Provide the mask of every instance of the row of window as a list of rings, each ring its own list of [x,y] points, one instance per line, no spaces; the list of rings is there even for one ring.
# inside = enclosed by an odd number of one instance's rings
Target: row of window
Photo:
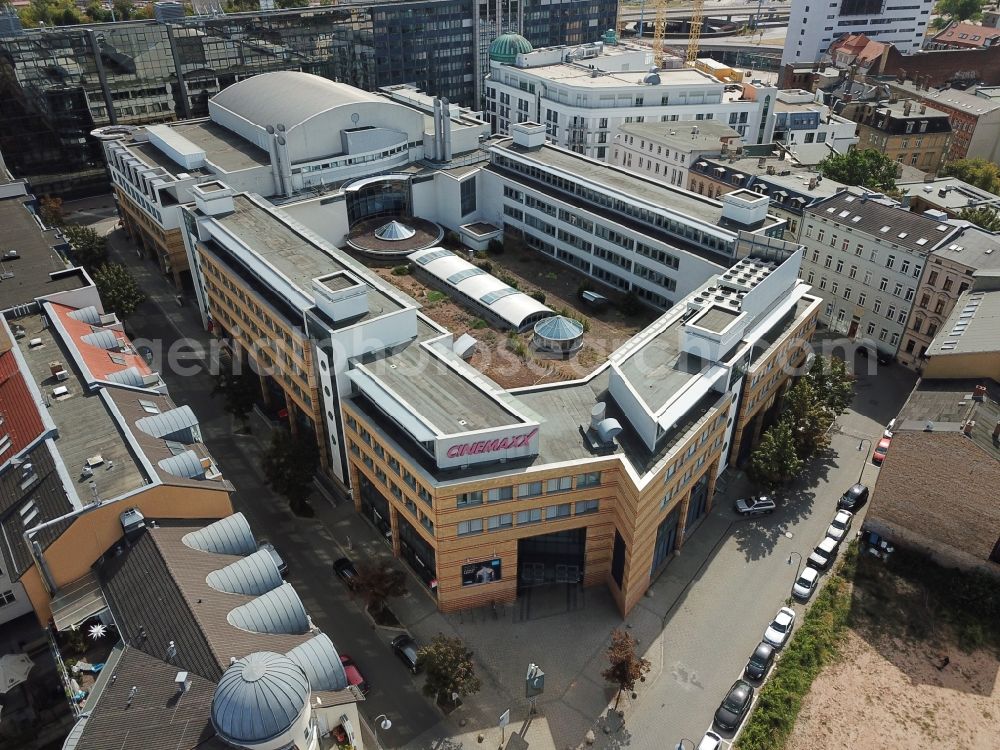
[[[432,506],[432,495],[417,479],[409,470],[401,466],[400,462],[393,455],[386,453],[384,447],[373,438],[370,432],[351,415],[345,413],[345,422],[349,429],[357,433],[365,444],[371,447],[376,456],[383,460],[396,475],[402,478],[403,482],[415,492],[421,500],[429,506]],[[361,455],[360,450],[352,440],[350,443],[352,452],[356,455]]]
[[[528,482],[517,485],[517,499],[537,497],[543,494],[552,494],[569,491],[574,488],[574,477],[566,476],[541,481]],[[493,488],[486,491],[478,490],[472,491],[458,495],[456,499],[456,507],[461,508],[484,504],[484,498],[487,503],[503,502],[515,499],[514,486],[508,486]],[[577,490],[595,487],[601,485],[601,471],[580,474],[575,477],[575,486]]]
[[[457,536],[467,536],[482,533],[484,529],[490,532],[511,529],[514,525],[514,516],[518,526],[528,525],[541,522],[542,520],[549,521],[570,517],[571,515],[580,516],[599,512],[600,501],[596,499],[591,499],[568,503],[564,503],[512,513],[499,514],[485,518],[472,519],[459,522],[457,526]]]

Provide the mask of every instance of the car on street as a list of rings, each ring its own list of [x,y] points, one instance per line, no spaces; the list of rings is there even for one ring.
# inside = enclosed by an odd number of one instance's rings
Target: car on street
[[[774,646],[762,640],[757,646],[749,659],[744,671],[744,675],[747,679],[760,680],[764,678],[773,663],[776,652]]]
[[[819,578],[819,572],[815,567],[806,566],[801,572],[792,587],[792,595],[797,599],[804,602],[809,600],[814,592]]]
[[[746,517],[750,517],[772,513],[776,507],[774,499],[768,496],[759,496],[755,497],[743,498],[736,501],[735,506],[736,512]]]
[[[696,750],[720,750],[723,741],[721,736],[712,731],[708,731],[698,744]]]
[[[353,563],[349,558],[344,557],[337,560],[333,563],[334,571],[350,590],[355,590],[358,588],[360,579],[358,572]]]
[[[806,561],[807,566],[823,571],[829,568],[835,557],[839,546],[839,541],[830,537],[825,537],[814,549]]]
[[[287,576],[288,568],[287,564],[275,548],[274,545],[266,540],[258,540],[258,551],[266,551],[270,556],[278,570],[279,574],[283,577]]]
[[[839,510],[826,532],[826,536],[835,539],[839,541],[843,541],[851,527],[854,514],[846,510]]]
[[[787,641],[791,634],[796,616],[796,613],[790,608],[786,607],[782,607],[778,612],[775,617],[766,629],[763,636],[763,640],[776,648],[781,648]]]
[[[869,496],[869,490],[866,485],[858,483],[849,488],[838,501],[838,508],[845,510],[855,511],[866,503]]]
[[[884,436],[879,442],[874,450],[872,460],[875,465],[880,465],[883,463],[889,448],[891,441],[891,437]]]
[[[744,680],[737,680],[729,690],[716,712],[714,719],[716,725],[725,730],[734,730],[738,728],[749,711],[754,697],[754,687]]]
[[[341,654],[340,659],[345,672],[346,677],[349,684],[357,687],[363,695],[367,695],[370,689],[368,684],[357,665],[348,654]]]
[[[414,675],[418,673],[417,656],[418,646],[412,637],[406,634],[402,634],[394,638],[391,642],[391,647],[393,651],[409,670]]]

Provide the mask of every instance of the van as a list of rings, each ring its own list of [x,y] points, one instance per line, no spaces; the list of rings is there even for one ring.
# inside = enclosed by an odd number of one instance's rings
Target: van
[[[839,541],[830,537],[825,537],[814,549],[808,558],[806,565],[822,571],[828,569],[835,558],[839,545]]]

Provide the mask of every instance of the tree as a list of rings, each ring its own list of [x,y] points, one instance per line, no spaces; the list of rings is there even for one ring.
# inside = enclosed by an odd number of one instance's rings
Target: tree
[[[63,226],[65,222],[62,208],[63,202],[61,198],[50,196],[44,196],[40,201],[39,215],[43,223],[48,227],[54,227]]]
[[[939,17],[947,17],[949,22],[954,22],[968,20],[978,20],[982,15],[984,0],[938,0],[934,8],[934,13]]]
[[[309,7],[309,0],[276,0],[276,6],[281,9]]]
[[[1000,166],[981,158],[961,159],[945,164],[941,171],[942,175],[955,177],[965,182],[995,194],[1000,194]]]
[[[814,360],[807,376],[811,383],[815,394],[822,397],[827,407],[835,416],[844,413],[853,401],[854,393],[854,378],[847,372],[845,362],[837,357],[827,358],[817,356]]]
[[[994,232],[1000,231],[1000,212],[993,208],[984,207],[974,208],[968,207],[961,210],[958,218],[968,221],[987,231]]]
[[[609,665],[602,673],[603,678],[617,687],[617,692],[614,710],[618,709],[621,695],[623,691],[631,691],[635,688],[635,684],[650,670],[651,666],[649,661],[638,656],[636,652],[637,641],[622,629],[615,629],[611,634],[611,642],[606,652]]]
[[[224,409],[240,421],[243,429],[247,427],[248,417],[260,395],[260,386],[258,377],[252,372],[237,372],[233,369],[228,370],[223,369],[216,376],[216,383],[210,395],[214,396],[220,394],[224,396]]]
[[[117,314],[120,320],[124,320],[133,314],[146,297],[128,270],[124,265],[115,263],[107,263],[102,265],[93,273],[92,277],[105,307]]]
[[[804,461],[798,456],[791,426],[788,420],[781,420],[766,431],[751,455],[750,462],[750,472],[755,479],[769,489],[773,490],[794,478],[803,469]]]
[[[292,510],[299,515],[313,515],[308,502],[314,475],[318,467],[319,460],[317,447],[314,440],[292,435],[288,430],[278,429],[273,432],[270,446],[263,458],[262,467],[269,486],[288,501]]]
[[[404,596],[407,592],[405,572],[394,568],[388,561],[384,560],[375,565],[369,564],[358,564],[358,588],[364,595],[368,610],[374,613],[381,612],[385,607],[388,598]]]
[[[475,675],[472,654],[461,639],[456,637],[447,637],[439,633],[429,644],[420,648],[417,654],[417,667],[425,672],[426,677],[422,692],[442,705],[449,705],[453,703],[452,695],[457,694],[463,697],[478,692],[481,687],[481,680]]]
[[[871,149],[865,150],[852,150],[842,154],[832,154],[820,161],[817,167],[823,176],[847,185],[862,186],[877,191],[888,192],[896,190],[895,182],[897,165],[894,160],[882,153]]]
[[[807,378],[802,378],[785,394],[783,419],[787,420],[792,429],[792,433],[798,457],[802,459],[808,459],[829,445],[829,430],[833,423],[835,416],[828,407],[822,395],[816,392],[811,381]]]
[[[106,238],[91,228],[74,225],[65,226],[64,233],[71,247],[70,255],[73,262],[92,273],[107,262],[108,257]]]

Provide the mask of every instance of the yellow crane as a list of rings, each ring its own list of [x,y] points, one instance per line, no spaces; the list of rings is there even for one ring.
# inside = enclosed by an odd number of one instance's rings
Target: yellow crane
[[[684,58],[690,66],[698,58],[699,45],[704,15],[704,0],[694,0],[692,7],[692,14],[690,22],[689,40]],[[657,65],[662,64],[664,48],[664,34],[666,22],[667,0],[656,0],[656,12],[654,24],[654,33],[652,46],[654,54],[654,60]]]

